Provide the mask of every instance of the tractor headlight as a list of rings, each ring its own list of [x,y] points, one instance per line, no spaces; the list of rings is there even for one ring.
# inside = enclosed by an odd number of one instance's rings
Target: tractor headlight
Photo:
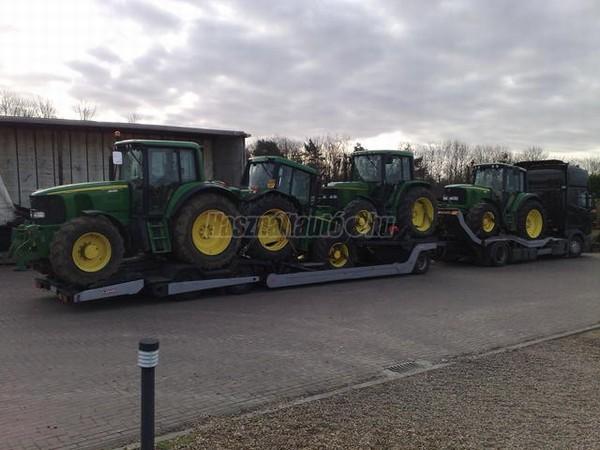
[[[332,199],[336,199],[338,198],[337,194],[332,194],[328,196],[330,197],[328,198]]]
[[[33,219],[43,219],[46,217],[46,213],[44,211],[36,210],[32,209],[31,211],[30,209],[30,217]]]

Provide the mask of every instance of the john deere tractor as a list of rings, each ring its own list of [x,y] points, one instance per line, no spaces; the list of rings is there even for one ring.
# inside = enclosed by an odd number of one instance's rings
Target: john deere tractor
[[[458,209],[464,214],[467,225],[479,238],[487,238],[498,234],[502,232],[516,234],[526,239],[532,240],[540,238],[544,235],[546,220],[544,208],[540,198],[537,194],[525,192],[526,182],[526,170],[520,167],[506,164],[497,163],[477,165],[474,169],[473,184],[461,184],[449,185],[444,188],[443,203],[440,207]]]
[[[318,172],[310,167],[279,156],[260,156],[250,158],[246,170],[241,195],[243,199],[243,212],[247,220],[245,237],[242,252],[252,257],[265,260],[278,261],[292,260],[298,257],[325,264],[330,268],[349,267],[353,262],[348,245],[342,240],[329,236],[334,228],[331,218],[314,206],[318,188]]]
[[[67,185],[37,191],[31,195],[31,223],[15,229],[11,251],[18,263],[30,265],[61,280],[77,285],[89,285],[108,278],[116,272],[125,257],[146,254],[164,255],[196,266],[205,270],[222,268],[230,264],[237,253],[240,243],[236,220],[239,215],[239,190],[227,187],[222,183],[204,180],[202,152],[198,145],[190,142],[138,140],[116,142],[111,163],[111,181]]]
[[[342,212],[345,219],[345,230],[353,237],[368,237],[375,234],[392,232],[396,237],[419,238],[431,236],[435,230],[437,218],[437,204],[430,185],[426,182],[414,179],[413,153],[391,150],[378,150],[376,151],[357,151],[352,154],[352,169],[350,181],[329,183],[323,190],[319,203],[322,211]],[[387,217],[392,221],[380,222],[377,217]]]

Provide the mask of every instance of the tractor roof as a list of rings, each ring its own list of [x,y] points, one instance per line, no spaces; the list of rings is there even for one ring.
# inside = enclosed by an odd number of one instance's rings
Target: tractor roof
[[[354,151],[351,156],[374,155],[392,155],[399,156],[414,157],[413,153],[408,151],[394,150],[387,150],[384,149],[380,150],[370,150]]]
[[[161,140],[135,139],[126,140],[115,142],[115,145],[128,144],[139,144],[145,146],[168,147],[191,148],[195,149],[199,149],[200,145],[198,143],[189,141],[183,141]]]
[[[260,163],[269,162],[281,164],[286,165],[299,170],[309,173],[313,175],[317,175],[318,171],[313,168],[296,162],[286,158],[280,156],[270,155],[266,155],[264,156],[258,156],[252,157],[248,160],[253,163]]]
[[[475,165],[475,168],[508,168],[517,169],[522,171],[526,171],[523,168],[515,165],[504,163],[486,163],[484,164],[479,164]]]

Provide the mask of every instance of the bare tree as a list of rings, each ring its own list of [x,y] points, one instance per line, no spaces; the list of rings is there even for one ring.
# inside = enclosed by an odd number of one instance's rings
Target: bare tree
[[[127,121],[130,123],[138,123],[139,119],[140,121],[140,116],[135,112],[131,112],[127,117]]]
[[[39,96],[34,98],[28,96],[22,95],[10,90],[4,90],[0,92],[0,115],[23,117],[34,117],[49,118],[56,117],[56,109],[51,100]]]
[[[73,108],[74,112],[78,114],[80,120],[90,120],[96,116],[97,108],[96,104],[88,102],[87,100],[80,100]]]
[[[542,147],[532,146],[520,152],[516,155],[517,159],[523,161],[536,161],[548,159],[549,155]]]
[[[57,117],[56,108],[52,102],[48,99],[38,96],[35,101],[36,105],[37,113],[38,117],[45,118],[53,118]]]

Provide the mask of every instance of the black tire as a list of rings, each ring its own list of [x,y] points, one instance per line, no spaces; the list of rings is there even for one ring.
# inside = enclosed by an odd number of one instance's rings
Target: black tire
[[[488,246],[486,250],[487,254],[487,261],[489,265],[497,267],[504,266],[509,262],[511,258],[509,245],[506,242],[500,241],[492,243]]]
[[[185,203],[173,222],[173,250],[177,259],[194,265],[203,270],[210,270],[222,268],[231,264],[236,256],[240,244],[239,233],[235,226],[239,211],[231,200],[222,195],[214,193],[198,193]],[[231,230],[231,241],[223,242],[212,251],[203,250],[196,245],[193,235],[193,227],[197,217],[210,210],[215,210],[227,216],[230,229],[222,230],[228,234]],[[195,241],[199,242],[198,235]],[[209,232],[214,233],[214,228]],[[222,249],[221,247],[227,245]]]
[[[573,258],[580,257],[583,252],[584,243],[582,238],[578,235],[574,235],[569,239],[568,244],[568,257]]]
[[[343,213],[344,221],[344,232],[351,237],[365,237],[373,235],[377,222],[377,209],[372,203],[364,199],[355,199],[348,203],[344,209]]]
[[[431,262],[431,258],[428,252],[421,252],[417,258],[414,267],[412,271],[413,274],[424,274],[429,270]]]
[[[63,224],[55,234],[50,245],[49,259],[52,272],[55,277],[68,283],[78,286],[88,286],[107,279],[116,273],[123,259],[124,249],[123,239],[117,228],[106,218],[99,216],[86,216],[73,219]],[[79,265],[74,260],[75,245],[79,239],[91,233],[104,237],[95,241],[105,244],[104,250],[98,250],[98,246],[85,242],[85,238],[82,242]],[[97,257],[86,257],[83,252],[87,252],[86,247],[93,247]],[[87,264],[97,264],[97,269],[89,266],[85,271],[82,267]],[[106,249],[108,249],[109,255],[107,255]]]
[[[526,239],[531,240],[541,239],[544,235],[546,227],[546,215],[542,204],[538,200],[532,199],[522,204],[517,212],[517,218],[516,222],[517,226],[517,234]],[[527,217],[532,210],[537,210],[541,216],[541,222],[542,220],[540,231],[534,236],[528,233],[527,224]]]
[[[249,220],[245,235],[248,247],[246,251],[249,256],[262,260],[283,261],[291,259],[295,253],[295,249],[293,233],[298,211],[294,203],[281,195],[275,194],[266,194],[251,202],[245,208],[246,216]],[[265,219],[265,213],[275,210],[278,210],[284,213],[288,217],[273,215],[275,222],[271,223],[277,225],[278,229],[282,236],[279,238],[269,242],[265,236],[261,237],[262,224]]]
[[[466,217],[466,222],[469,227],[479,238],[484,239],[499,234],[501,226],[501,215],[496,206],[488,202],[481,202],[470,209]],[[485,225],[489,214],[493,215],[494,221],[493,228],[486,230]]]
[[[404,194],[399,204],[396,220],[402,234],[407,234],[413,237],[419,238],[431,236],[435,232],[437,224],[437,202],[433,194],[430,190],[423,187],[414,187]],[[422,202],[428,202],[431,206],[431,211],[426,211],[423,220],[419,220],[419,217],[416,213],[415,209],[422,206]]]
[[[356,261],[356,248],[349,239],[321,238],[317,238],[314,242],[311,249],[311,261],[314,262],[324,263],[326,269],[334,269],[349,268],[354,266]],[[336,251],[341,253],[336,255]]]

